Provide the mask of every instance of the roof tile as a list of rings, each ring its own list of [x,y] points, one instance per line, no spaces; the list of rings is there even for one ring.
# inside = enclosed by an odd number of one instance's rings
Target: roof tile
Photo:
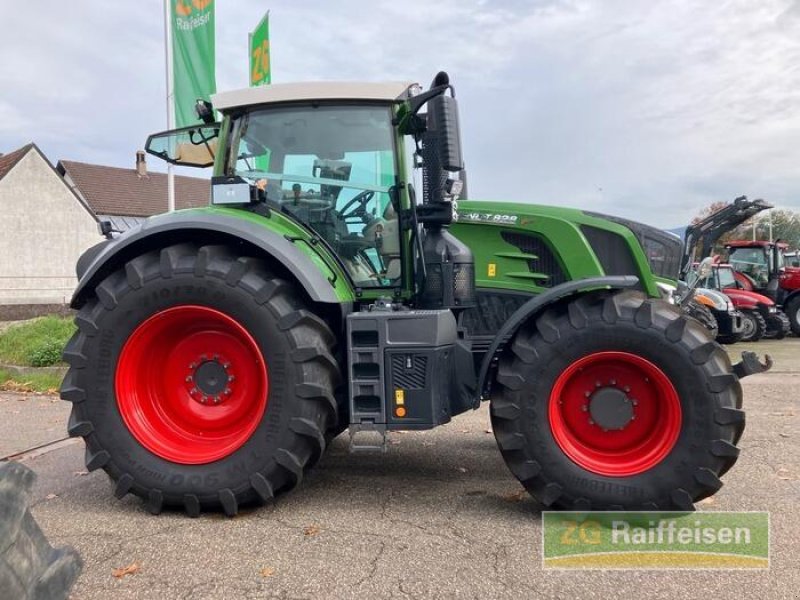
[[[33,144],[28,144],[17,150],[6,154],[0,155],[0,179],[2,179],[17,163],[27,152],[33,148]]]
[[[141,178],[135,169],[129,169],[62,160],[59,164],[59,170],[70,178],[76,188],[96,214],[145,217],[166,212],[168,208],[167,203],[167,174],[152,172]],[[176,208],[181,209],[208,206],[210,191],[210,179],[181,176],[175,176],[175,190]]]

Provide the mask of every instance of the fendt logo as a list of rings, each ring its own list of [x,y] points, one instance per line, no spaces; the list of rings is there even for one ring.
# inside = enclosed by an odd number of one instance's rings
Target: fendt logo
[[[200,12],[207,8],[214,0],[177,0],[176,5],[176,15],[186,17],[191,16],[193,10]]]

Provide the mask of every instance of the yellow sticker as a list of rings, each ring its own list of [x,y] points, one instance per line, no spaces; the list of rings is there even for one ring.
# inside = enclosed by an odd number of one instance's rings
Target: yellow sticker
[[[395,401],[396,405],[401,406],[404,404],[404,390],[400,389],[396,389],[398,390],[395,390]]]
[[[496,264],[494,263],[489,263],[488,266],[488,277],[495,277],[496,275]]]

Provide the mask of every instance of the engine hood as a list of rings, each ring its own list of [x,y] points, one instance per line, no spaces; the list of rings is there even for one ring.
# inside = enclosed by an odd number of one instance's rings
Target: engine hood
[[[736,288],[725,288],[723,291],[731,300],[736,308],[745,307],[754,308],[757,304],[762,303],[768,306],[774,306],[774,302],[769,298],[761,294],[751,291],[743,290]]]

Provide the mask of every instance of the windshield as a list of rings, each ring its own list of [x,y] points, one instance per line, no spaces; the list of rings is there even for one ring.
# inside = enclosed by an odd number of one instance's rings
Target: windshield
[[[748,276],[759,286],[766,286],[769,279],[769,271],[768,267],[767,256],[763,248],[759,247],[744,247],[742,248],[731,248],[729,260],[734,269]]]
[[[398,217],[390,199],[390,191],[396,180],[396,166],[391,109],[387,106],[327,106],[323,105],[260,109],[233,119],[233,150],[227,172],[243,177],[256,187],[265,201],[279,204],[282,210],[311,228],[327,241],[342,260],[357,286],[391,286],[399,283],[401,262]]]
[[[736,282],[732,268],[719,268],[717,269],[720,287],[723,289],[736,287]]]

